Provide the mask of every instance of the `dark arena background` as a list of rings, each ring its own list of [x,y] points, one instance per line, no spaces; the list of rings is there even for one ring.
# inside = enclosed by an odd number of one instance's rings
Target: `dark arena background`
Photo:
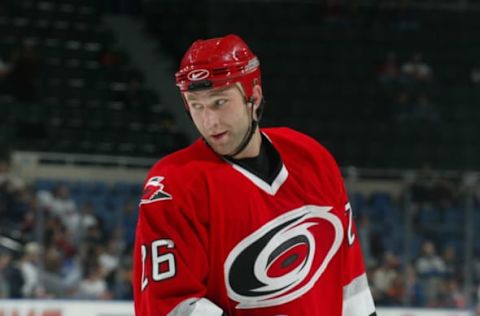
[[[369,278],[379,316],[430,315],[480,315],[480,181],[480,0],[319,1],[295,0],[129,0],[1,0],[0,9],[0,315],[102,315],[133,316],[131,281],[133,241],[140,194],[147,170],[157,159],[185,146],[198,137],[185,111],[173,77],[182,55],[193,40],[235,33],[243,37],[260,58],[266,106],[262,126],[289,126],[313,136],[333,153],[342,169],[357,222]]]

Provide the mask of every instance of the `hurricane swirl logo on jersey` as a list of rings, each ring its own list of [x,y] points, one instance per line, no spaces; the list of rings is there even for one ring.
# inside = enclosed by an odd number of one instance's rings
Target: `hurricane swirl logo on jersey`
[[[228,295],[233,300],[238,302],[237,308],[243,309],[274,306],[289,302],[299,297],[309,291],[320,277],[340,247],[343,239],[343,227],[339,218],[330,211],[334,208],[327,206],[308,205],[288,212],[269,222],[247,237],[234,247],[226,259],[224,266],[225,279]]]
[[[157,176],[149,179],[145,185],[141,200],[139,205],[143,204],[150,203],[162,200],[172,200],[172,195],[168,193],[164,190],[164,185],[162,182],[165,178],[162,176]]]

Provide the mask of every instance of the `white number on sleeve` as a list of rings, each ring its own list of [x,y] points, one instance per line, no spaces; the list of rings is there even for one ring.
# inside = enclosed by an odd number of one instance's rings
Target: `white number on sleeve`
[[[147,255],[147,247],[144,245],[142,245],[141,248],[142,266],[142,282],[141,289],[142,291],[145,289],[148,284],[148,279],[145,275],[145,263]]]
[[[354,243],[356,235],[352,233],[353,219],[353,212],[350,204],[348,201],[345,206],[345,211],[349,213],[349,219],[347,236],[348,238],[348,243],[350,247],[353,243]]]
[[[174,276],[176,272],[175,263],[175,259],[173,253],[160,254],[161,248],[165,247],[168,249],[174,248],[174,244],[172,240],[168,239],[163,239],[152,242],[152,279],[155,281],[159,281],[170,278]],[[168,267],[164,272],[161,271],[161,267],[162,263],[166,263]]]
[[[161,239],[152,242],[151,246],[152,280],[158,282],[175,276],[176,272],[175,258],[173,253],[167,251],[170,249],[173,249],[175,245],[173,241],[169,239]],[[148,278],[145,274],[145,264],[148,256],[147,252],[147,248],[146,244],[141,246],[142,266],[142,291],[146,288],[149,282]]]

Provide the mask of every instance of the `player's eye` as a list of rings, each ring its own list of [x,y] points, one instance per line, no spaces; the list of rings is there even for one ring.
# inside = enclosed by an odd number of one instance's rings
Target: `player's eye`
[[[200,110],[202,107],[203,106],[199,103],[190,103],[190,107],[195,110]]]
[[[219,99],[215,101],[214,105],[218,107],[219,106],[220,106],[224,105],[227,101],[227,99]]]

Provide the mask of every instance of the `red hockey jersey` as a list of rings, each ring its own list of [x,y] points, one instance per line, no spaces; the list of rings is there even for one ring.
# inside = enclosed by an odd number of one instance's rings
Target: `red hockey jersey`
[[[287,128],[262,129],[262,131],[280,154],[283,164],[273,183],[269,184],[247,170],[218,156],[201,140],[186,148],[159,161],[149,172],[141,202],[134,255],[134,287],[136,316],[162,316],[166,315],[199,316],[227,315],[232,316],[375,316],[375,309],[367,281],[360,247],[342,178],[335,161],[327,151],[313,139]]]

